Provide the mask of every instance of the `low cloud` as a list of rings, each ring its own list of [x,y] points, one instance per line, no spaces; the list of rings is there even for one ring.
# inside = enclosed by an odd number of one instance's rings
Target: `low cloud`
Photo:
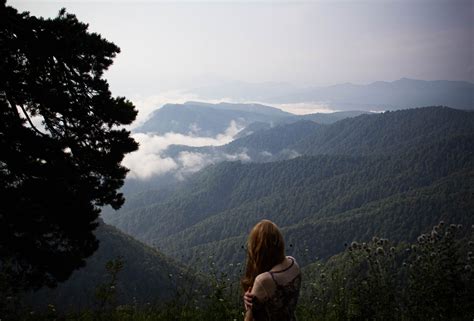
[[[200,170],[209,165],[217,163],[224,161],[240,161],[247,162],[251,160],[251,159],[245,151],[236,154],[216,153],[211,154],[185,151],[180,153],[177,158],[177,162],[179,166],[179,170],[176,171],[175,175],[177,179],[181,180],[185,179],[188,175],[196,172]]]
[[[235,121],[231,121],[225,132],[220,134],[215,137],[201,137],[191,134],[187,135],[171,132],[164,135],[158,135],[147,133],[138,133],[132,134],[133,138],[140,144],[138,151],[129,154],[124,158],[123,165],[130,169],[128,176],[130,178],[143,180],[168,173],[173,172],[178,179],[182,179],[188,175],[216,162],[227,160],[239,160],[246,161],[251,160],[245,152],[233,155],[227,154],[211,154],[184,151],[179,153],[177,157],[164,156],[165,152],[170,145],[183,145],[195,147],[210,146],[219,146],[224,145],[232,141],[234,136],[242,129]]]
[[[338,111],[333,109],[326,103],[318,102],[313,103],[309,102],[310,103],[300,103],[280,104],[276,104],[270,105],[280,109],[297,115],[301,115],[317,113],[332,113]]]
[[[279,153],[286,159],[293,159],[298,157],[302,155],[301,154],[294,150],[288,149],[284,149]]]

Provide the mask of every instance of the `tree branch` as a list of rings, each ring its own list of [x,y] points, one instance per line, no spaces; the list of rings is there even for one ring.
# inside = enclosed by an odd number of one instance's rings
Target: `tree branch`
[[[32,122],[27,112],[23,106],[24,105],[19,105],[32,129],[36,132],[42,136],[47,136],[46,134],[38,130],[34,124]],[[13,108],[15,108],[14,106]]]
[[[3,95],[7,103],[16,116],[20,119],[22,118],[18,112],[15,102],[5,94]],[[36,132],[42,136],[47,136],[36,128],[32,122],[28,114],[22,105],[20,105],[20,107],[22,110],[24,114],[32,129]]]

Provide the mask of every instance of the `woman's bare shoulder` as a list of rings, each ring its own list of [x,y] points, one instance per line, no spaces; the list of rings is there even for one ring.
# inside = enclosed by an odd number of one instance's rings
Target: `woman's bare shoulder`
[[[263,284],[267,283],[267,282],[272,280],[271,274],[268,272],[264,272],[260,274],[255,278],[255,282],[257,282]]]

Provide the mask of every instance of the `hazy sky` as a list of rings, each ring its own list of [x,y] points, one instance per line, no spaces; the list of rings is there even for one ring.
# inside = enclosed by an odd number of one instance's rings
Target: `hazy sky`
[[[429,80],[441,79],[474,81],[473,42],[474,1],[447,0],[353,1],[313,1],[295,3],[275,1],[210,1],[206,2],[182,1],[40,1],[7,1],[17,9],[30,11],[34,15],[54,17],[62,6],[82,20],[90,24],[90,30],[101,34],[118,45],[122,51],[106,75],[114,95],[126,95],[139,108],[139,115],[135,126],[146,120],[150,112],[166,103],[181,103],[196,98],[189,89],[237,81],[256,83],[267,82],[290,83],[294,85],[329,85],[346,82],[368,83],[380,80],[391,81],[404,77]],[[224,160],[246,160],[247,154],[213,156],[199,153],[182,153],[173,159],[162,153],[171,144],[181,144],[193,146],[220,145],[231,141],[236,128],[231,123],[228,131],[212,138],[170,133],[164,135],[134,134],[141,148],[125,157],[124,164],[131,169],[129,177],[143,179],[172,172],[179,178],[194,172],[211,163]],[[309,103],[276,106],[294,113],[306,113],[328,111],[324,105]]]
[[[378,80],[392,81],[404,77],[429,80],[440,79],[474,81],[473,42],[474,1],[439,0],[415,1],[310,1],[297,3],[276,1],[209,1],[205,2],[187,1],[7,1],[8,5],[45,17],[54,17],[62,6],[81,20],[90,24],[90,30],[101,34],[118,45],[123,50],[107,74],[113,93],[117,95],[147,96],[175,89],[185,89],[222,81],[237,80],[251,82],[287,82],[299,85],[328,85],[345,82],[368,83]]]

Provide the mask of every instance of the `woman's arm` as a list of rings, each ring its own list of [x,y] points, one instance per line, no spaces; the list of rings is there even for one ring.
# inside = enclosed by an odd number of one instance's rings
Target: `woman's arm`
[[[252,313],[252,310],[251,309],[247,309],[246,313],[245,311],[244,321],[254,321]]]
[[[268,295],[263,283],[265,282],[265,275],[260,275],[255,279],[253,287],[246,292],[244,296],[244,303],[246,310],[245,314],[244,321],[254,321],[252,310],[253,306],[253,302],[255,299],[262,303],[266,299]]]
[[[251,292],[252,288],[249,288],[245,293],[243,297],[244,305],[246,311],[252,308],[252,303],[254,296]]]

